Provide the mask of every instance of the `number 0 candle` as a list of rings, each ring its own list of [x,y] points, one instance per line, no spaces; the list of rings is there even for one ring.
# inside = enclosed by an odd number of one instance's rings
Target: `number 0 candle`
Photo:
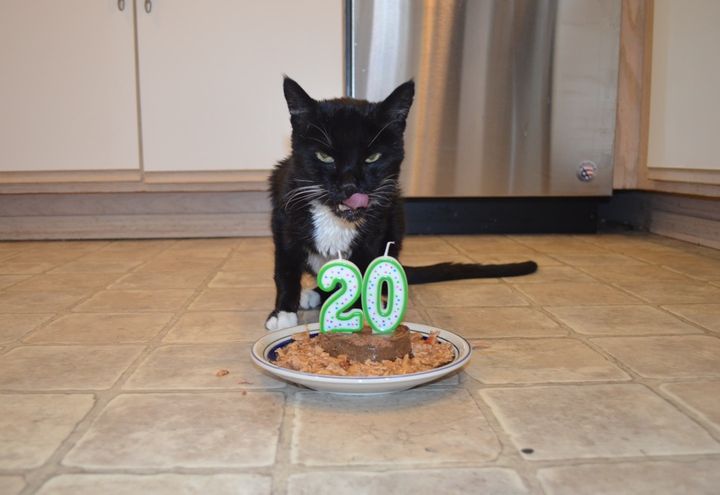
[[[362,290],[364,312],[366,318],[374,333],[384,334],[393,332],[402,321],[406,311],[407,306],[408,288],[406,275],[402,266],[396,259],[388,255],[389,247],[393,242],[389,242],[386,247],[385,255],[372,260],[365,273]],[[387,298],[384,304],[382,299],[383,287],[387,287]]]

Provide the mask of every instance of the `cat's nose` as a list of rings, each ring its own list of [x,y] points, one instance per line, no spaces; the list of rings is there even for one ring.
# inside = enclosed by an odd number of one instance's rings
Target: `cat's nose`
[[[358,191],[357,187],[353,184],[345,184],[341,186],[341,189],[346,198],[347,198],[358,192]]]

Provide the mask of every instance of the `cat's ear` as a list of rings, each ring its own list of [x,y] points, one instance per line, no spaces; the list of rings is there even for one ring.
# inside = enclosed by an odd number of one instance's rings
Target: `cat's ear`
[[[389,121],[403,121],[406,119],[413,101],[415,88],[414,81],[410,80],[399,86],[383,101],[379,105],[382,116]]]
[[[291,116],[299,116],[310,112],[316,106],[316,101],[311,98],[296,81],[286,76],[285,75],[283,86],[284,93]]]

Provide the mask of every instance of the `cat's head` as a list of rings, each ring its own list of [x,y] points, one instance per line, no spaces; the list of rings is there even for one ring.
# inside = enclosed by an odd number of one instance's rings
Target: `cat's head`
[[[284,81],[284,91],[291,117],[292,131],[292,147],[297,194],[307,201],[317,201],[329,207],[334,214],[348,221],[358,221],[374,211],[388,206],[399,193],[397,182],[404,153],[403,133],[414,94],[414,83],[409,81],[399,86],[384,101],[376,102],[346,98],[318,101],[313,99],[293,80],[286,77]]]

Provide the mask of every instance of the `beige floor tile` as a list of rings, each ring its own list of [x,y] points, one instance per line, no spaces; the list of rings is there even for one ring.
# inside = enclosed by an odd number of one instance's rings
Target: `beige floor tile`
[[[561,254],[565,255],[572,254],[586,255],[591,254],[601,255],[608,251],[592,243],[576,237],[568,236],[511,236],[512,239],[530,248],[545,254],[553,256]]]
[[[426,307],[471,307],[494,306],[525,306],[529,303],[517,292],[507,285],[501,284],[469,284],[457,282],[434,284],[411,287],[411,293],[418,303]]]
[[[667,264],[669,268],[702,280],[720,280],[720,259],[702,258],[701,260],[685,259],[679,263]]]
[[[660,389],[672,396],[675,401],[680,403],[693,411],[701,417],[720,434],[720,381],[705,381],[701,382],[693,382],[671,383],[662,385]]]
[[[54,452],[72,431],[77,423],[87,414],[94,404],[93,395],[80,395],[0,394],[0,465],[0,469],[26,469],[41,466]]]
[[[132,273],[125,275],[110,286],[109,289],[124,289],[128,290],[137,289],[194,289],[200,286],[208,276],[207,271],[191,272],[186,271],[179,273],[168,272],[154,273],[145,272],[141,273]]]
[[[142,350],[142,346],[133,345],[131,346],[25,346],[12,349],[4,355],[0,369],[0,389],[17,391],[40,390],[83,390],[106,389],[111,387]]]
[[[646,283],[660,281],[667,281],[690,282],[693,280],[682,274],[657,265],[617,266],[600,266],[583,266],[582,270],[594,277],[602,281],[610,283],[619,282],[625,282]]]
[[[220,270],[228,272],[235,271],[260,270],[271,272],[272,273],[274,266],[274,259],[272,251],[269,252],[261,252],[239,253],[234,254],[225,261]]]
[[[162,289],[158,290],[109,290],[101,291],[73,309],[78,312],[164,312],[175,311],[181,308],[190,297],[194,294],[194,290],[184,289]]]
[[[483,341],[482,347],[476,350],[474,356],[463,370],[470,376],[484,383],[493,384],[517,384],[551,382],[574,382],[617,381],[630,380],[629,376],[594,350],[581,342],[565,338],[552,339],[525,339],[491,340]]]
[[[265,309],[269,310],[273,309],[275,301],[275,292],[274,288],[266,287],[248,287],[242,288],[206,289],[198,297],[190,306],[190,310],[194,311],[225,310],[254,310]]]
[[[713,377],[720,377],[720,339],[714,337],[695,335],[685,336],[633,337],[615,337],[595,338],[591,341],[600,346],[631,369],[642,376],[654,378],[679,378],[708,376]]]
[[[233,239],[233,246],[235,247],[235,251],[240,253],[249,252],[268,252],[272,253],[274,248],[274,243],[272,237],[246,237]]]
[[[664,306],[664,308],[684,318],[715,332],[720,332],[720,304],[711,304],[673,305]]]
[[[223,343],[217,344],[172,345],[163,346],[154,350],[128,379],[123,388],[135,390],[170,389],[176,390],[185,389],[244,389],[285,388],[286,382],[274,378],[258,369],[253,363],[250,356],[251,343]],[[217,370],[228,370],[229,374],[222,376],[216,376]]]
[[[575,306],[545,307],[546,310],[579,333],[591,335],[624,335],[700,333],[700,330],[665,312],[651,306],[635,305],[625,306]]]
[[[0,290],[13,286],[31,277],[31,275],[0,275]]]
[[[174,316],[170,313],[90,313],[86,314],[71,314],[63,316],[31,334],[23,340],[28,343],[37,344],[122,344],[149,342],[169,321]]]
[[[507,253],[499,250],[499,252],[472,254],[470,255],[472,262],[483,264],[502,264],[522,262],[530,260],[536,262],[539,267],[558,266],[563,266],[562,262],[548,255],[541,253],[526,253],[514,252]]]
[[[400,260],[404,266],[424,266],[447,262],[464,263],[474,263],[474,261],[469,257],[459,253],[432,253],[422,254],[416,251],[412,252],[406,252],[404,249],[400,256]]]
[[[517,307],[495,308],[426,308],[432,324],[437,326],[460,334],[466,338],[473,339],[495,337],[534,337],[566,335],[568,332],[540,311],[533,308]]]
[[[38,491],[36,495],[97,495],[100,487],[103,495],[124,495],[141,494],[164,495],[188,495],[192,494],[233,495],[241,494],[254,495],[270,495],[272,482],[269,476],[254,474],[163,474],[141,475],[111,474],[69,474],[52,478]]]
[[[673,281],[657,281],[653,280],[652,283],[643,282],[639,283],[621,282],[616,285],[653,304],[673,304],[696,303],[714,303],[720,300],[720,289],[701,282],[691,283],[685,283]]]
[[[607,464],[589,464],[574,466],[546,468],[538,470],[538,477],[547,495],[618,495],[623,494],[642,495],[678,495],[682,494],[703,495],[716,495],[720,481],[720,461],[716,459],[701,459],[684,462],[667,461]]]
[[[16,261],[12,259],[0,262],[0,274],[38,274],[50,270],[57,265],[54,263],[43,261]]]
[[[615,253],[561,253],[557,254],[553,254],[554,257],[569,265],[581,267],[593,267],[609,265],[614,267],[621,266],[642,266],[647,264],[644,261],[631,257]]]
[[[132,272],[136,273],[160,273],[164,272],[181,273],[194,273],[202,271],[209,272],[216,270],[222,259],[214,258],[200,258],[184,259],[179,257],[165,256],[161,254],[138,267]]]
[[[288,481],[288,495],[337,494],[372,495],[399,494],[427,495],[448,494],[516,495],[530,493],[517,473],[509,469],[491,467],[482,469],[424,469],[412,471],[391,471],[387,472],[349,471],[312,472],[291,475]]]
[[[720,445],[701,427],[642,385],[630,384],[607,385],[569,385],[487,389],[478,392],[489,405],[518,450],[529,448],[535,452],[521,454],[528,459],[537,460],[695,454],[720,452]]]
[[[52,270],[52,273],[124,273],[129,271],[141,264],[142,260],[106,260],[102,259],[94,260],[88,260],[80,259],[62,265]]]
[[[474,252],[512,251],[510,252],[519,251],[525,252],[533,250],[524,245],[506,236],[500,235],[449,235],[441,237],[449,244],[469,253]]]
[[[24,479],[20,476],[0,476],[0,492],[4,495],[17,495],[24,489],[25,485]]]
[[[449,254],[453,255],[458,253],[457,249],[440,237],[432,236],[408,236],[403,240],[402,253],[409,255]]]
[[[184,313],[163,340],[170,343],[194,343],[203,342],[208,343],[219,342],[254,341],[267,334],[264,324],[269,313],[265,310],[244,312],[230,311],[190,312]]]
[[[243,287],[275,287],[272,271],[264,270],[255,270],[251,271],[218,272],[208,285],[212,288]]]
[[[311,466],[326,465],[338,466],[392,463],[396,466],[418,463],[481,462],[494,459],[500,452],[499,442],[475,402],[464,389],[424,389],[389,395],[363,397],[339,396],[317,393],[301,393],[297,395],[291,449],[292,462]],[[437,436],[427,432],[443,432]]]
[[[275,459],[284,402],[282,394],[263,392],[225,392],[207,394],[124,394],[113,399],[85,434],[63,460],[63,464],[87,468],[138,468],[149,469],[270,466]]]
[[[178,241],[171,239],[165,240],[119,240],[109,243],[97,251],[106,253],[110,252],[117,253],[157,253],[172,246],[178,242],[186,242],[184,241]]]
[[[538,271],[532,274],[524,276],[504,278],[506,282],[517,284],[540,283],[573,282],[596,282],[592,277],[574,268],[566,266],[547,266],[540,267]]]
[[[21,338],[29,332],[50,318],[52,314],[0,314],[0,343],[8,343]]]
[[[44,313],[61,311],[77,303],[77,302],[88,295],[86,290],[69,289],[61,291],[10,291],[0,292],[0,313]]]
[[[515,286],[537,304],[545,306],[562,306],[624,304],[640,303],[640,300],[617,289],[604,284],[596,283],[550,283],[546,284],[520,284]]]
[[[10,290],[40,290],[61,291],[67,289],[95,289],[104,288],[110,284],[118,278],[119,274],[113,273],[48,273],[35,276],[12,287]]]

